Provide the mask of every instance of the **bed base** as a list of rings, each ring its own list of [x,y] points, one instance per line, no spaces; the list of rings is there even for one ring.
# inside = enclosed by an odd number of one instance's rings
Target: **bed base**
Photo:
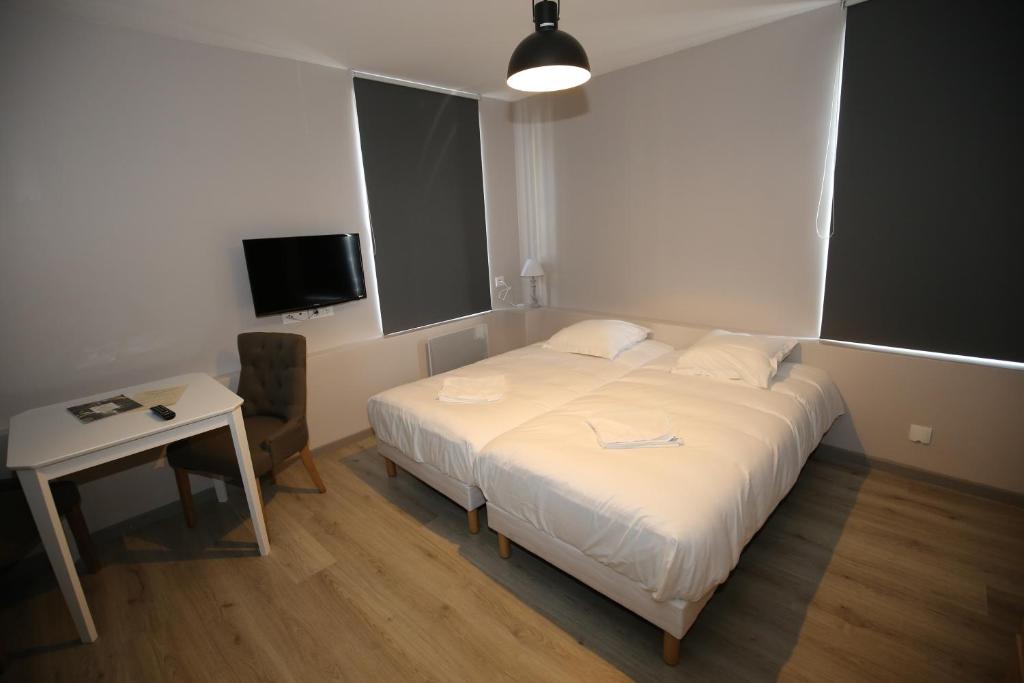
[[[673,666],[679,663],[681,639],[693,624],[700,612],[714,593],[714,588],[697,601],[685,601],[680,599],[664,602],[655,601],[647,590],[634,581],[588,557],[572,546],[552,537],[488,502],[487,507],[488,525],[498,533],[499,553],[504,559],[511,555],[511,540],[664,630],[662,656],[666,664]]]
[[[408,472],[467,510],[467,525],[470,534],[479,533],[479,521],[478,510],[484,503],[484,496],[479,488],[451,477],[429,464],[418,462],[410,458],[397,448],[382,441],[377,441],[378,452],[384,459],[388,477],[396,477],[398,467]]]

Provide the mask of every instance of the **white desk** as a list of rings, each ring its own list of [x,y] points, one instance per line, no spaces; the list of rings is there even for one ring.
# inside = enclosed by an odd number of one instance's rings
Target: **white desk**
[[[8,468],[16,469],[54,572],[83,642],[95,642],[97,632],[84,596],[49,486],[49,480],[227,425],[230,429],[260,553],[265,556],[269,551],[269,541],[264,521],[240,408],[242,399],[206,374],[189,374],[128,388],[116,389],[50,406],[27,411],[12,418],[9,427]],[[187,390],[172,408],[177,416],[168,422],[146,409],[120,414],[83,425],[66,407],[121,394],[132,396],[149,389],[187,384]]]

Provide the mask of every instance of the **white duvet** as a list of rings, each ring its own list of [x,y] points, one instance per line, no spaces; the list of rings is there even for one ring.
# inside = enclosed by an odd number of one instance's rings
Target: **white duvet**
[[[489,442],[475,461],[476,481],[489,502],[644,586],[655,600],[697,600],[728,577],[746,544],[793,485],[807,457],[843,409],[842,398],[825,372],[808,366],[785,363],[768,390],[753,388],[736,381],[678,375],[651,365],[526,422]],[[624,408],[663,411],[683,446],[676,448],[610,450],[601,448],[586,420],[594,414],[611,414]]]
[[[379,439],[397,448],[415,461],[431,465],[448,475],[468,484],[475,484],[473,462],[482,447],[497,436],[532,418],[619,378],[639,367],[672,351],[671,346],[648,339],[621,354],[615,360],[543,349],[537,344],[508,352],[462,368],[397,387],[373,396],[368,403],[369,420]],[[505,387],[503,399],[487,403],[450,403],[437,400],[446,377],[490,377],[504,375]]]

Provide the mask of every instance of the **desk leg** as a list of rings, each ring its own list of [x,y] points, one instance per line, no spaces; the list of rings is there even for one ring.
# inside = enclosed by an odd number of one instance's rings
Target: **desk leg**
[[[57,512],[47,478],[35,470],[19,470],[18,475],[48,557],[69,610],[77,628],[81,640],[86,643],[94,642],[98,635],[75,568],[60,518]]]
[[[269,540],[265,524],[261,502],[259,498],[260,492],[254,473],[243,421],[240,408],[236,408],[232,413],[229,419],[229,425],[239,465],[242,481],[246,495],[252,524],[258,543],[260,554],[266,556],[269,552]]]

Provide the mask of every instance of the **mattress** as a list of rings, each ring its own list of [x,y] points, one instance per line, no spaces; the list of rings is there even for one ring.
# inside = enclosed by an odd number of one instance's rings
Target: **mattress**
[[[808,456],[844,408],[839,392],[823,370],[785,362],[768,390],[749,387],[739,382],[673,374],[664,363],[654,363],[502,434],[485,446],[475,462],[476,482],[490,503],[638,583],[657,600],[698,600],[727,578],[742,550],[794,484]],[[663,411],[682,447],[615,450],[602,449],[586,421],[589,416],[619,414],[624,410]]]
[[[462,368],[397,387],[373,396],[368,402],[368,416],[377,438],[398,449],[414,461],[431,465],[447,475],[468,484],[475,484],[473,461],[482,447],[497,436],[538,415],[557,407],[606,384],[672,351],[672,346],[648,339],[622,353],[613,360],[548,350],[536,344],[495,356]],[[443,403],[436,398],[446,376],[484,376],[502,374],[506,377],[505,398],[492,403],[478,404]]]

